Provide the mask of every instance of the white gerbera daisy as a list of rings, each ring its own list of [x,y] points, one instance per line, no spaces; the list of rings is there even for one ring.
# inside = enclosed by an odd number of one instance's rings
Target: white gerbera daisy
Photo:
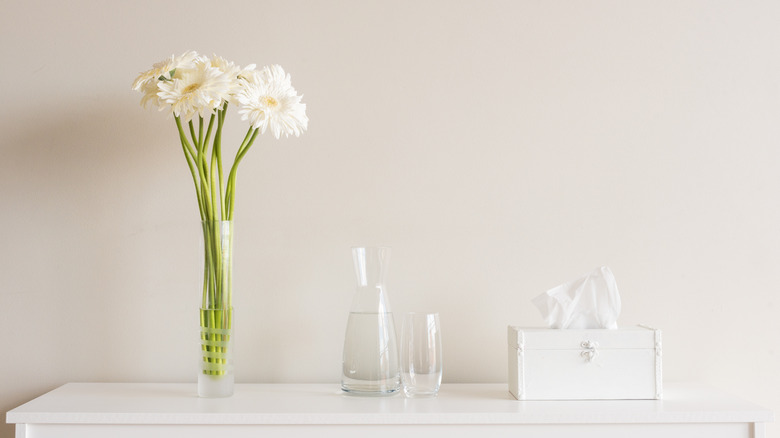
[[[158,95],[159,89],[157,85],[159,81],[154,81],[145,81],[140,87],[140,91],[144,94],[141,100],[141,104],[145,109],[150,102],[159,108],[159,111],[163,111],[165,103],[160,100]]]
[[[280,138],[281,134],[298,136],[307,128],[308,118],[305,113],[306,105],[300,102],[302,97],[297,94],[291,83],[290,77],[279,65],[265,67],[261,70],[248,72],[242,81],[243,89],[236,95],[240,106],[238,111],[243,120],[249,120],[254,128],[259,128],[263,134],[269,127],[276,138]]]
[[[186,121],[198,114],[203,117],[211,113],[228,99],[237,79],[224,72],[219,68],[213,67],[208,59],[197,59],[193,69],[177,69],[171,79],[160,81],[158,85],[159,89],[158,95],[161,101],[170,104],[174,115]]]
[[[216,55],[214,55],[209,61],[210,66],[217,68],[226,73],[230,73],[237,76],[240,69],[236,64],[221,57]]]
[[[144,93],[141,103],[144,107],[150,102],[162,107],[163,102],[160,101],[157,95],[158,91],[157,85],[160,80],[170,80],[173,71],[177,69],[188,69],[194,67],[194,63],[198,56],[197,52],[193,51],[188,51],[179,56],[172,55],[170,58],[154,64],[152,69],[140,74],[133,82],[132,89]]]
[[[251,71],[255,69],[255,64],[251,64],[242,69],[242,68],[234,63],[216,55],[214,55],[209,61],[211,66],[220,70],[228,76],[234,79],[233,82],[233,87],[230,92],[230,102],[235,104],[237,101],[234,97],[241,89],[241,85],[238,79],[246,76]]]
[[[255,72],[256,64],[249,64],[240,71],[238,77],[241,79],[245,79],[250,75],[254,74]]]

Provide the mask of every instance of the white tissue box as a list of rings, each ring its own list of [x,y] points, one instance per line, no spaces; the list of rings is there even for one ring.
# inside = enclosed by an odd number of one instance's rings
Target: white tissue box
[[[519,400],[660,399],[662,395],[662,374],[661,331],[643,326],[615,329],[567,329],[525,328],[508,326],[509,392]]]

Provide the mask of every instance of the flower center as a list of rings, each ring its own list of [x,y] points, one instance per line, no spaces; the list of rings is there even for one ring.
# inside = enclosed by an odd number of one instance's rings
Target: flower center
[[[275,107],[279,105],[279,102],[274,98],[270,96],[265,96],[262,98],[262,102],[265,106],[270,107]]]
[[[183,90],[183,94],[188,94],[193,92],[200,88],[201,84],[197,83],[194,83],[189,85]]]

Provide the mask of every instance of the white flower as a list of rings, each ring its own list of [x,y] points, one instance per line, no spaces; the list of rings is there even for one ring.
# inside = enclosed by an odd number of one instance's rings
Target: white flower
[[[246,76],[251,71],[255,69],[255,64],[251,64],[242,69],[241,67],[230,61],[228,61],[221,57],[214,55],[209,61],[211,66],[220,70],[226,75],[233,79],[233,86],[230,92],[230,102],[235,104],[237,101],[234,97],[241,89],[241,85],[238,79]]]
[[[234,63],[216,55],[209,59],[209,65],[219,69],[223,72],[231,76],[238,77],[239,72],[241,71],[240,67],[234,64]]]
[[[241,82],[243,87],[236,97],[240,106],[238,111],[243,120],[249,120],[254,128],[259,128],[263,134],[269,127],[276,138],[280,138],[281,134],[298,136],[307,128],[308,118],[305,113],[306,105],[300,102],[302,97],[297,94],[291,83],[290,76],[277,64],[258,71],[249,71],[244,73]]]
[[[254,74],[255,72],[256,64],[249,64],[240,71],[238,77],[241,79],[245,79],[250,75]]]
[[[132,90],[141,91],[144,95],[140,103],[145,107],[150,101],[162,108],[163,102],[159,100],[157,94],[159,90],[157,86],[158,82],[162,80],[170,80],[172,73],[178,69],[188,69],[194,67],[194,61],[199,57],[196,51],[188,51],[179,56],[172,55],[170,58],[154,64],[152,69],[142,73],[133,81]]]
[[[150,102],[159,108],[159,111],[161,111],[165,108],[164,103],[160,100],[158,95],[159,89],[157,85],[159,81],[156,80],[152,81],[146,81],[140,85],[140,91],[144,94],[141,100],[141,104],[145,109],[148,103]]]
[[[210,60],[203,58],[195,60],[194,68],[188,69],[178,68],[170,80],[163,80],[158,83],[159,90],[158,95],[161,101],[170,104],[173,114],[185,121],[192,118],[197,114],[203,117],[211,113],[228,99],[234,88],[237,78],[212,65]]]

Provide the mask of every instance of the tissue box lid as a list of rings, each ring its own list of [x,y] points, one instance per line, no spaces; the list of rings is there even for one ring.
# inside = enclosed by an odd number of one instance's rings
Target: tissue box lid
[[[621,349],[636,349],[640,348],[655,349],[660,341],[660,331],[646,326],[638,326],[616,329],[566,329],[528,328],[509,326],[508,341],[510,346],[516,349],[533,350],[582,350],[584,342],[590,342],[604,350]]]

